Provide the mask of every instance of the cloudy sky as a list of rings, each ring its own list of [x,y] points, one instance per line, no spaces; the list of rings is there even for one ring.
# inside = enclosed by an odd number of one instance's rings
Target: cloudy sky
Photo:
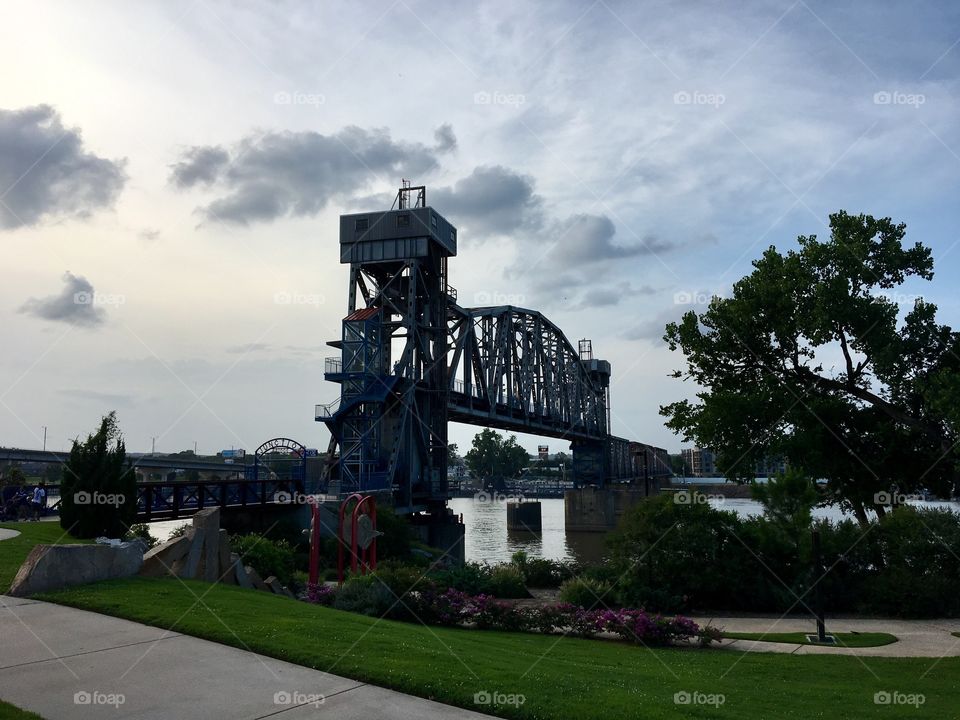
[[[372,1],[360,3],[271,1],[71,2],[40,1],[8,7],[0,28],[0,269],[0,444],[39,448],[44,424],[53,449],[92,429],[103,412],[116,409],[131,450],[157,450],[248,448],[281,434],[323,449],[328,435],[313,419],[313,405],[335,399],[338,387],[323,381],[322,363],[346,306],[346,270],[337,260],[337,216],[344,212],[384,208],[404,176],[428,186],[428,201],[459,227],[460,253],[449,265],[462,304],[510,303],[541,310],[575,341],[585,336],[613,366],[613,432],[677,450],[681,442],[664,428],[656,409],[693,391],[666,376],[680,361],[662,345],[663,324],[715,293],[724,294],[766,246],[792,247],[798,234],[823,233],[829,212],[842,208],[906,221],[909,238],[933,247],[937,277],[903,289],[939,303],[944,321],[960,325],[956,286],[960,264],[960,6],[951,2],[555,2],[549,3]],[[451,439],[467,446],[473,428],[452,426]]]

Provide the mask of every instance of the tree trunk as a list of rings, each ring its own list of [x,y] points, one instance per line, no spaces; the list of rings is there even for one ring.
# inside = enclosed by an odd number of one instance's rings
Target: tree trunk
[[[865,529],[869,526],[869,520],[862,502],[858,501],[852,501],[853,511],[856,518],[861,527]]]

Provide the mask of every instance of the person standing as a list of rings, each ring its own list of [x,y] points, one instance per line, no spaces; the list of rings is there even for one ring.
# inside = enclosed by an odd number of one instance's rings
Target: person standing
[[[41,480],[34,490],[32,504],[33,507],[34,521],[39,521],[40,517],[46,506],[46,497],[45,482]]]

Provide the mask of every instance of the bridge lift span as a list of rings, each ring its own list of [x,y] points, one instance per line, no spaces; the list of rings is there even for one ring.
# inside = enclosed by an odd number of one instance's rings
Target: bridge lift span
[[[593,358],[591,343],[585,339],[576,350],[559,328],[538,312],[511,306],[463,308],[448,281],[448,259],[457,253],[457,229],[426,202],[426,188],[404,183],[391,210],[344,215],[340,219],[340,262],[349,265],[348,312],[342,323],[341,338],[330,343],[341,355],[325,359],[325,378],[342,386],[339,401],[317,406],[315,416],[331,431],[327,493],[391,493],[397,510],[443,512],[447,497],[447,422],[451,420],[565,439],[572,443],[575,481],[584,486],[670,474],[666,451],[610,435],[609,362]]]

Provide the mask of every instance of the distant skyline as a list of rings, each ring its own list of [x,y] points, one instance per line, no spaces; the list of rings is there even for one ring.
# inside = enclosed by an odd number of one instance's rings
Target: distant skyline
[[[678,453],[682,440],[664,428],[657,407],[694,394],[697,389],[666,376],[683,361],[661,341],[664,324],[730,289],[767,246],[794,248],[797,235],[824,234],[829,213],[840,209],[906,222],[907,239],[933,248],[936,277],[895,290],[905,309],[918,294],[939,305],[940,321],[960,326],[960,5],[948,2],[575,3],[267,2],[70,3],[47,0],[8,7],[0,31],[0,57],[7,69],[0,98],[0,323],[0,445],[36,448],[65,448],[68,438],[92,432],[103,414],[115,409],[130,452],[168,451],[255,448],[270,437],[287,436],[324,450],[329,436],[312,409],[337,397],[339,387],[323,380],[323,365],[346,309],[347,268],[337,261],[338,214],[388,207],[403,177],[427,186],[427,201],[459,228],[459,255],[449,263],[462,305],[508,303],[543,311],[575,343],[585,337],[612,366],[612,431]],[[518,435],[527,450],[569,451],[567,442]],[[477,428],[451,424],[450,439],[465,450]]]

